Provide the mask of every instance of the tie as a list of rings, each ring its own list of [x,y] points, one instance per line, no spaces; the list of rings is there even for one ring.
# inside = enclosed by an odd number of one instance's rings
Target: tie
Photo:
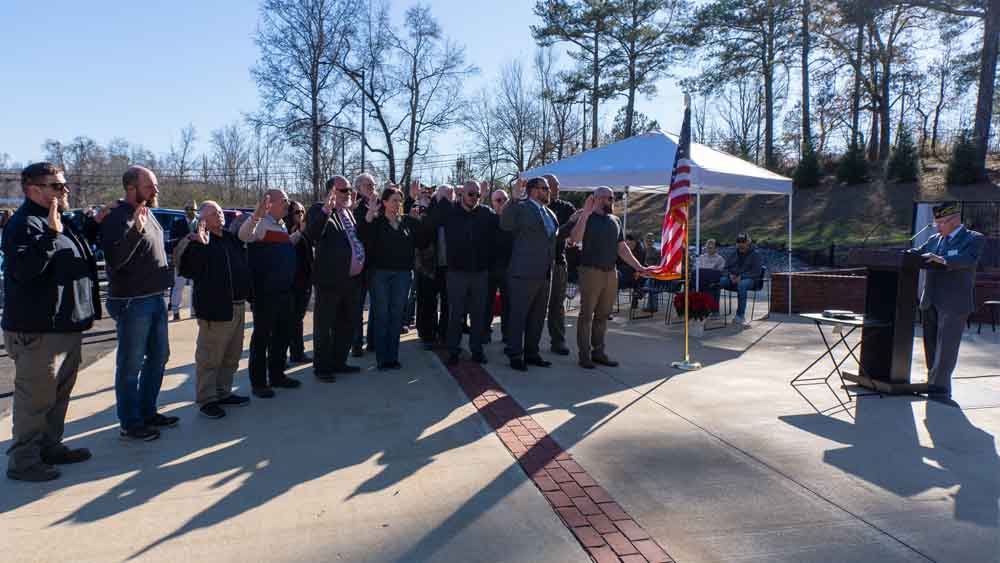
[[[538,205],[539,212],[541,213],[546,230],[547,234],[552,237],[556,229],[554,222],[551,217],[546,211],[544,207]]]

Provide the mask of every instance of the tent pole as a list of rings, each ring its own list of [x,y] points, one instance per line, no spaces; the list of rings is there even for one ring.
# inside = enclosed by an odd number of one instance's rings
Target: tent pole
[[[628,216],[629,206],[629,187],[625,185],[624,192],[624,211],[623,226],[622,224],[623,231],[628,232],[627,227]]]
[[[787,312],[789,316],[792,314],[792,297],[791,293],[792,289],[792,247],[793,225],[793,220],[792,216],[793,212],[793,196],[790,191],[788,198],[788,239],[787,243],[788,259],[788,269],[787,274],[788,286],[787,290],[788,296],[788,305]]]
[[[701,195],[699,191],[696,195],[696,254],[700,256],[701,248],[700,239],[701,219],[700,215],[701,209]],[[696,267],[695,270],[695,274],[696,288],[700,288],[700,269]]]

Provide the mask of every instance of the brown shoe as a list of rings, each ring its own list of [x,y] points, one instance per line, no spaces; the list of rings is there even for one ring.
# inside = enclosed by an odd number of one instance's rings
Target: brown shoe
[[[579,366],[585,369],[595,369],[596,365],[592,360],[584,358],[580,358],[578,362]]]
[[[610,367],[616,367],[620,364],[616,361],[612,360],[605,355],[596,355],[596,354],[591,356],[594,363]]]

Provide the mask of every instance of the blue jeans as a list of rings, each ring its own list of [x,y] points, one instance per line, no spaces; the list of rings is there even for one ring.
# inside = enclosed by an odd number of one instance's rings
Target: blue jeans
[[[358,308],[356,328],[352,346],[356,348],[361,348],[367,345],[372,347],[375,336],[372,326],[372,319],[375,308],[375,293],[373,288],[369,287],[362,287]],[[369,319],[367,325],[367,340],[366,338],[364,314],[366,295],[368,299],[369,311]]]
[[[374,298],[374,312],[373,319],[370,323],[374,328],[376,359],[379,364],[398,361],[399,343],[404,311],[408,298],[412,277],[412,271],[380,270],[375,270],[371,291]]]
[[[732,283],[731,279],[728,275],[724,275],[720,280],[719,284],[719,288],[737,292],[738,302],[736,316],[743,318],[745,316],[747,296],[748,291],[752,289],[755,285],[755,280],[748,278],[741,278],[736,286]]]
[[[129,430],[141,427],[156,414],[156,404],[169,354],[169,347],[167,323],[167,309],[162,295],[156,295],[140,298],[108,298],[107,311],[116,322],[118,345],[116,358],[115,385],[118,418],[122,428]]]

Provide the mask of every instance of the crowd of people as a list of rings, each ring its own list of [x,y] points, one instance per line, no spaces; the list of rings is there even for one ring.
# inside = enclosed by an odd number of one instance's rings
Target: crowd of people
[[[108,288],[105,308],[116,323],[118,342],[115,370],[116,412],[123,441],[152,441],[179,419],[157,411],[157,400],[170,350],[167,326],[171,314],[178,319],[183,288],[191,286],[191,307],[198,326],[195,356],[196,400],[201,415],[223,419],[228,408],[248,405],[250,398],[233,393],[233,382],[244,346],[245,312],[251,310],[253,325],[249,346],[250,393],[263,400],[302,384],[285,373],[289,363],[311,363],[317,380],[334,383],[339,375],[361,371],[348,358],[373,352],[378,370],[400,370],[400,338],[414,322],[424,349],[444,348],[449,366],[464,360],[487,364],[487,345],[498,335],[511,368],[521,371],[552,366],[543,354],[542,338],[547,325],[549,352],[565,356],[572,353],[566,341],[567,248],[576,255],[580,308],[576,339],[577,364],[583,369],[618,365],[605,346],[607,323],[618,294],[621,267],[628,268],[628,281],[648,274],[653,268],[652,242],[627,237],[620,220],[613,214],[614,192],[598,187],[579,210],[560,197],[558,178],[550,175],[518,181],[509,192],[478,181],[428,187],[414,181],[405,190],[389,183],[378,191],[374,177],[362,173],[352,182],[340,175],[326,181],[326,198],[309,206],[290,200],[282,189],[268,189],[252,214],[227,227],[222,207],[213,200],[187,206],[180,236],[173,243],[150,211],[158,205],[159,186],[154,171],[133,165],[123,175],[124,198],[99,210],[88,219],[104,254]],[[102,314],[97,262],[85,235],[61,219],[70,193],[62,170],[48,162],[29,165],[20,176],[26,200],[9,221],[3,241],[7,289],[2,327],[8,352],[15,362],[14,429],[7,476],[34,482],[58,477],[57,465],[85,461],[92,454],[86,449],[62,445],[63,421],[81,360],[82,335]],[[742,250],[718,285],[742,290],[759,260]],[[303,345],[303,318],[313,302],[313,356],[307,355]],[[720,264],[712,248],[704,265],[716,268]],[[362,320],[366,299],[370,314],[365,335]]]

